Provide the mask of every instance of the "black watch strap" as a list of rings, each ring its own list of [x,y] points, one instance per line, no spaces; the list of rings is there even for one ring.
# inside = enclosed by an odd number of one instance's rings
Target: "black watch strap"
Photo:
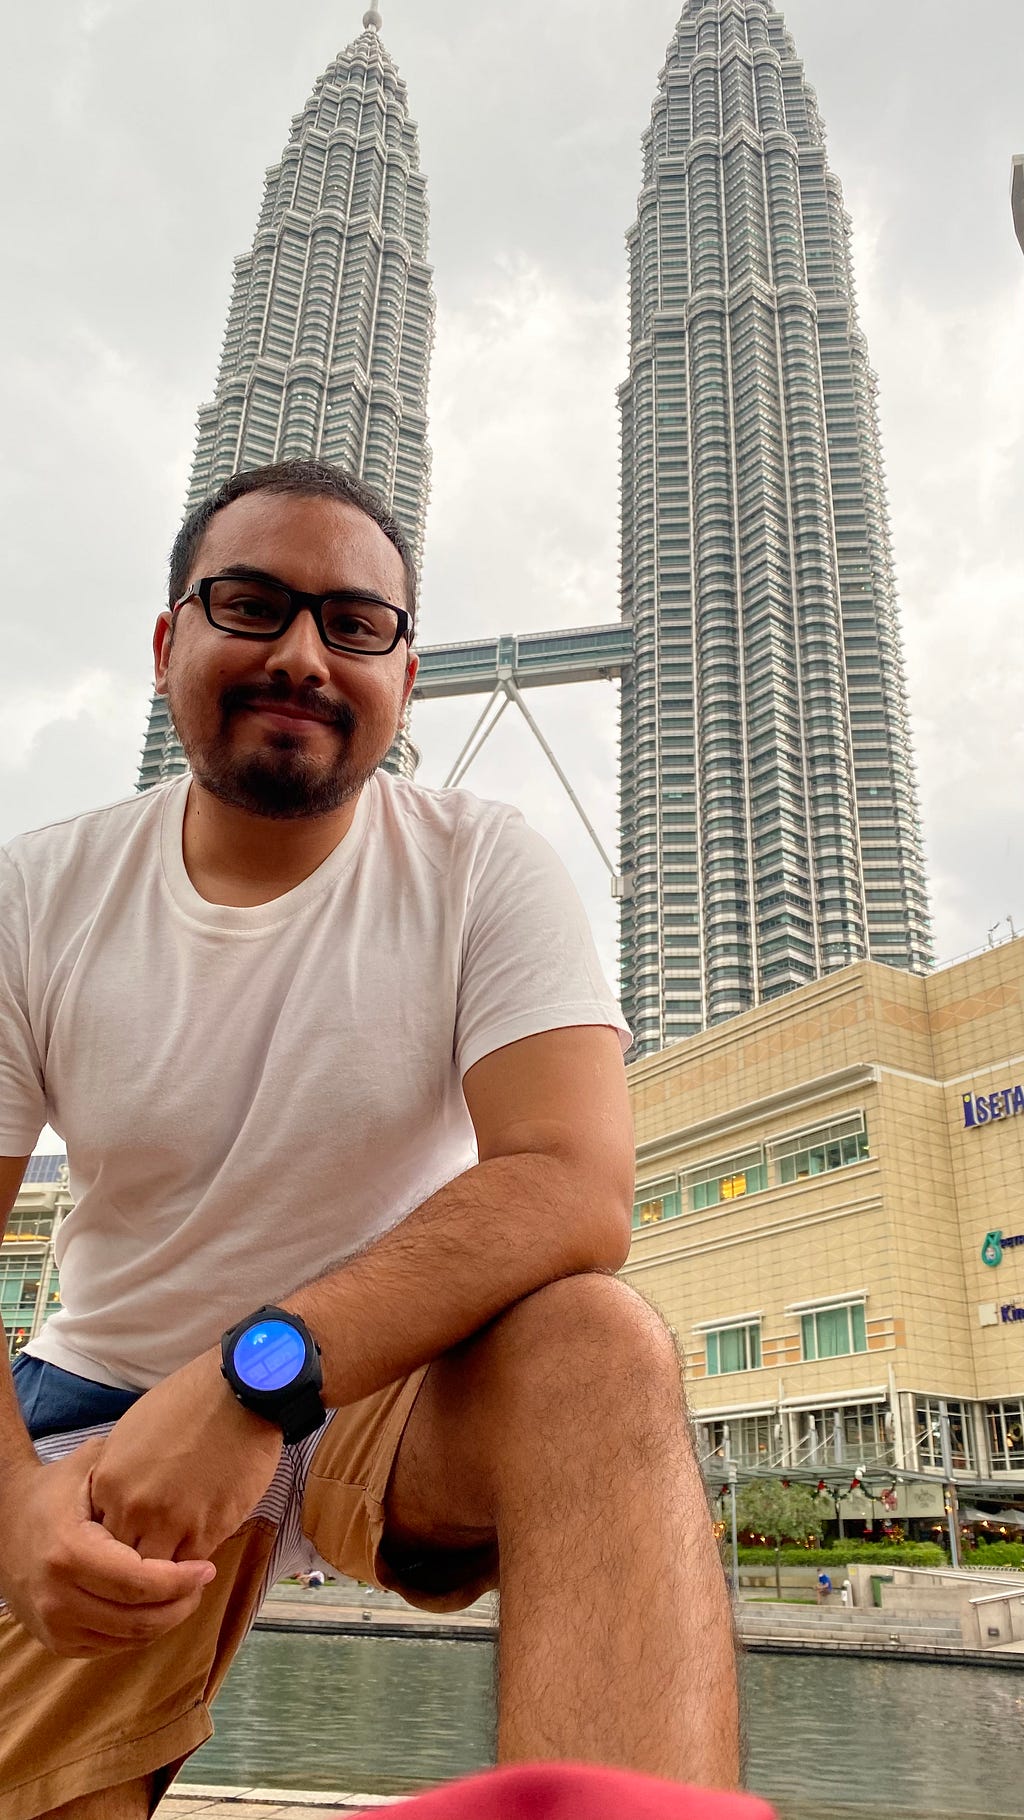
[[[285,1445],[291,1445],[303,1440],[313,1433],[325,1422],[327,1413],[316,1385],[310,1384],[301,1388],[279,1413]]]

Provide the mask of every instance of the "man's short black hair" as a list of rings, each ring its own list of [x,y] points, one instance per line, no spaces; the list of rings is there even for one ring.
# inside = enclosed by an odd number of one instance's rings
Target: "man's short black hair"
[[[169,603],[172,607],[187,589],[195,556],[206,530],[215,514],[237,499],[259,491],[313,498],[328,497],[353,505],[378,525],[401,556],[405,574],[407,608],[415,620],[417,585],[416,565],[408,539],[384,499],[359,479],[343,469],[315,459],[297,459],[236,473],[188,513],[174,542],[170,556]]]

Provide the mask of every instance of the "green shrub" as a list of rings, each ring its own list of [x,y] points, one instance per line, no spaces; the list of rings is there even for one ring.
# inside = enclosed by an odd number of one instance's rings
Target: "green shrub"
[[[781,1562],[786,1565],[838,1567],[853,1563],[931,1567],[941,1567],[947,1563],[947,1552],[936,1543],[912,1543],[892,1544],[857,1541],[853,1539],[824,1548],[782,1547]],[[775,1550],[767,1546],[741,1546],[738,1552],[740,1563],[771,1565],[775,1560]],[[998,1550],[984,1550],[985,1559],[989,1560]],[[1024,1556],[1024,1547],[1017,1545],[1002,1545],[1017,1549]],[[993,1565],[1003,1563],[992,1560]]]
[[[1001,1541],[997,1543],[982,1543],[974,1548],[965,1559],[965,1564],[975,1567],[995,1566],[1017,1568],[1024,1568],[1024,1543]]]

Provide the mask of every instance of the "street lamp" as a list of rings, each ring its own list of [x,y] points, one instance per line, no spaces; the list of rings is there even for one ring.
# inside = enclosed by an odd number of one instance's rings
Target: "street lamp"
[[[939,1409],[943,1476],[946,1483],[944,1489],[944,1501],[948,1527],[951,1566],[955,1570],[961,1567],[959,1532],[959,1521],[957,1489],[953,1474],[949,1415],[946,1400],[940,1398]]]
[[[730,1463],[728,1468],[731,1540],[731,1574],[734,1599],[739,1599],[739,1591],[738,1541],[737,1524],[737,1468],[735,1463]]]

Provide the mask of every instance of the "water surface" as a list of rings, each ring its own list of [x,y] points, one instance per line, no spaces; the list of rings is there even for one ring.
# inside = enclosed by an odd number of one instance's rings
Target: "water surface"
[[[776,1803],[784,1820],[902,1820],[906,1817],[1017,1820],[1024,1814],[1024,1671],[835,1658],[754,1655],[744,1661],[744,1685],[749,1787]],[[493,1762],[494,1653],[490,1643],[255,1633],[240,1652],[216,1707],[217,1736],[189,1761],[181,1781],[400,1794],[471,1772]]]

